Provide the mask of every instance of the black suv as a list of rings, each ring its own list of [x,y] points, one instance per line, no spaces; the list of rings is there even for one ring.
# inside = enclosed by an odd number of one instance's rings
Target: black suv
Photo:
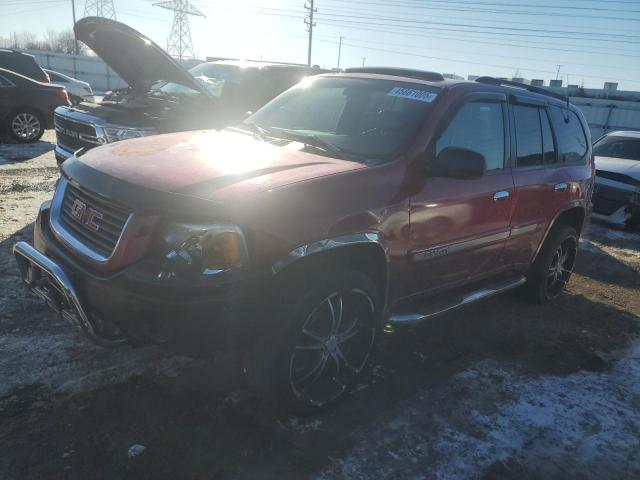
[[[0,68],[12,71],[40,82],[49,83],[50,80],[47,74],[39,65],[36,61],[33,55],[26,54],[16,50],[10,49],[0,49]]]
[[[86,17],[77,22],[74,28],[77,38],[85,43],[108,64],[128,84],[127,88],[109,92],[100,103],[86,103],[58,109],[55,116],[55,126],[57,134],[56,159],[61,163],[79,149],[89,149],[99,145],[142,136],[181,131],[223,127],[240,122],[247,111],[254,111],[305,77],[323,71],[305,66],[257,62],[223,61],[202,63],[187,71],[156,44],[139,32],[121,23],[102,18]]]

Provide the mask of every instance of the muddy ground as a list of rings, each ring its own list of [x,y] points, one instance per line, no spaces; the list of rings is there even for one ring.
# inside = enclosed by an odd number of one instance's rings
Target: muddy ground
[[[31,240],[33,219],[41,201],[49,198],[57,175],[53,152],[53,133],[47,132],[42,142],[29,146],[0,145],[0,479],[115,479],[340,478],[385,479],[640,479],[640,234],[590,224],[582,243],[577,268],[565,295],[552,306],[533,306],[511,293],[449,314],[413,330],[384,338],[370,370],[351,397],[334,410],[313,419],[296,419],[279,413],[244,389],[239,361],[232,355],[197,362],[150,348],[107,350],[91,345],[68,326],[49,314],[40,302],[21,286],[10,249],[17,240]],[[137,443],[147,448],[130,459],[128,449]]]

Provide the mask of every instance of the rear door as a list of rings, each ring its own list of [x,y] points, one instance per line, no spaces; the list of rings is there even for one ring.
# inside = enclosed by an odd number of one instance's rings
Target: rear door
[[[558,196],[570,187],[565,180],[564,173],[558,169],[548,167],[557,164],[556,141],[550,126],[550,119],[547,105],[536,98],[513,97],[510,105],[513,134],[512,169],[515,186],[515,197],[514,210],[511,222],[511,233],[505,249],[505,261],[522,269],[527,267],[533,257],[551,219],[555,216]]]
[[[499,259],[509,232],[509,225],[514,187],[510,171],[505,161],[509,147],[506,95],[486,93],[470,95],[460,104],[454,114],[439,130],[435,144],[430,147],[429,157],[436,155],[446,147],[456,147],[474,150],[485,157],[487,171],[482,177],[474,179],[458,179],[437,177],[427,178],[420,190],[410,201],[410,249],[409,254],[411,285],[414,294],[427,289],[452,287],[499,268]]]
[[[554,177],[554,204],[557,212],[582,201],[591,187],[592,177],[592,168],[589,159],[591,151],[589,147],[591,143],[589,131],[575,112],[561,106],[550,106],[549,110],[551,123],[555,134],[557,146],[557,159],[555,164],[547,166],[557,171]]]
[[[0,123],[14,106],[16,99],[16,94],[17,90],[14,84],[7,78],[1,75],[0,76]]]

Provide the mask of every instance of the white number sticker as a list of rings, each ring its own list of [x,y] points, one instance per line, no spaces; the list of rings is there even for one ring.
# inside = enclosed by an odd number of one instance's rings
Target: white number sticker
[[[395,87],[387,93],[388,96],[405,98],[414,100],[419,101],[430,103],[437,97],[437,93],[435,93],[423,90],[400,87]]]

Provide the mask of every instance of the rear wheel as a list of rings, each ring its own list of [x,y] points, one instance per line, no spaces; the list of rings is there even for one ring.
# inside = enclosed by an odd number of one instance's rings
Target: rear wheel
[[[332,406],[347,395],[367,365],[379,330],[380,320],[380,300],[375,284],[365,275],[356,271],[344,271],[318,279],[312,286],[303,287],[297,299],[283,309],[281,319],[284,323],[284,331],[276,346],[272,373],[273,385],[279,398],[291,412],[308,415]]]
[[[18,142],[25,143],[35,142],[41,138],[44,132],[44,122],[42,117],[38,112],[27,109],[22,110],[18,110],[9,115],[7,122],[7,128],[10,136]]]
[[[532,266],[527,277],[525,289],[531,299],[539,303],[545,303],[559,296],[568,282],[574,268],[578,245],[578,233],[574,228],[567,225],[561,225],[553,228]]]

